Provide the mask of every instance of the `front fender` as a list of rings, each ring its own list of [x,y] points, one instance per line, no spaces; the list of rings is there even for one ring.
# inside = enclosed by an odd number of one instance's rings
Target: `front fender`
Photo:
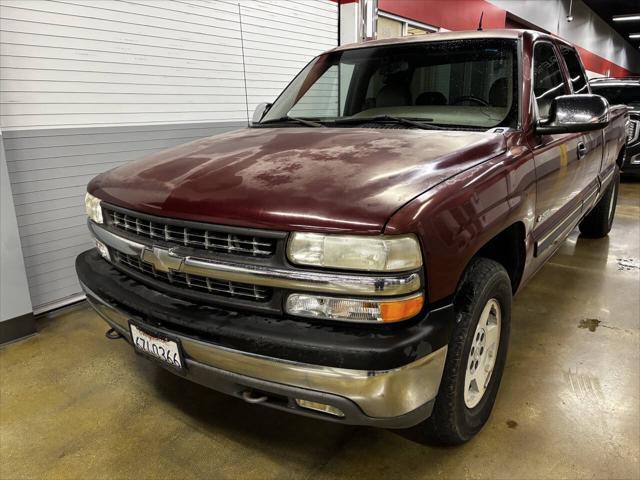
[[[419,236],[423,250],[428,299],[432,303],[445,299],[453,294],[468,263],[481,248],[502,231],[519,221],[524,223],[526,237],[533,226],[535,214],[535,173],[531,154],[526,147],[516,145],[503,154],[456,175],[418,197],[401,209],[390,219],[385,228],[385,233],[393,234],[414,232]]]

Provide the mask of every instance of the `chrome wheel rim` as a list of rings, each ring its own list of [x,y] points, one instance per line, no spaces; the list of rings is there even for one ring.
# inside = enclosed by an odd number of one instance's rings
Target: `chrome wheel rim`
[[[500,303],[493,297],[486,304],[482,312],[474,333],[471,346],[467,360],[467,365],[464,384],[464,397],[465,405],[469,408],[474,408],[482,399],[489,383],[496,361],[500,340],[501,316]]]

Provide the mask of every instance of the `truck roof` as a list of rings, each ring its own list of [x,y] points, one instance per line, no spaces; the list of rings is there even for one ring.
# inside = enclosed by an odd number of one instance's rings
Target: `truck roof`
[[[423,43],[435,41],[478,39],[498,38],[507,39],[518,39],[525,35],[530,35],[533,39],[544,38],[569,45],[571,44],[556,36],[533,30],[515,29],[488,29],[480,31],[476,30],[437,32],[424,35],[392,38],[377,40],[373,40],[360,43],[354,43],[343,45],[336,47],[329,51],[341,51],[354,49],[397,44],[418,43]]]

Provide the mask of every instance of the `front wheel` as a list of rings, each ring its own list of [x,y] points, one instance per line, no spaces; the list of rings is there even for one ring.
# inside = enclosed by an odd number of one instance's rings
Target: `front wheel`
[[[456,315],[456,324],[448,349],[444,372],[432,415],[425,423],[427,436],[439,443],[453,445],[466,442],[476,434],[488,420],[496,398],[506,359],[510,325],[512,293],[510,279],[503,266],[492,260],[477,257],[469,266],[454,298],[454,307]]]

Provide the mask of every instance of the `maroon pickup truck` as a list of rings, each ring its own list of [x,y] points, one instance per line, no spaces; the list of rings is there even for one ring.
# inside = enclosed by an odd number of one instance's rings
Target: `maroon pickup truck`
[[[491,413],[505,364],[513,295],[539,269],[577,225],[585,237],[607,236],[614,217],[619,180],[618,162],[624,155],[627,108],[611,108],[602,97],[592,94],[576,49],[556,37],[529,31],[495,30],[480,32],[454,32],[338,47],[313,59],[273,103],[258,106],[251,127],[182,145],[107,172],[90,181],[86,198],[88,224],[98,247],[79,255],[75,266],[87,299],[114,331],[134,345],[136,351],[183,377],[253,403],[340,423],[402,428],[423,424],[427,436],[446,444],[462,443],[478,432]]]

